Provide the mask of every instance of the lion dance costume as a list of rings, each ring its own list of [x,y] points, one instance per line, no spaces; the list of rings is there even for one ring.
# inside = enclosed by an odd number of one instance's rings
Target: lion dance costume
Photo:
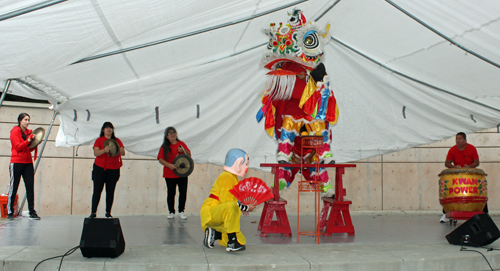
[[[323,53],[322,47],[328,41],[327,34],[330,26],[328,24],[324,29],[313,23],[307,22],[301,10],[293,10],[286,25],[271,23],[270,29],[265,31],[270,39],[263,62],[263,66],[270,70],[266,88],[262,97],[262,106],[257,115],[257,121],[261,121],[265,116],[265,130],[271,137],[275,137],[278,142],[277,158],[279,163],[292,163],[298,159],[305,159],[297,149],[298,137],[305,132],[309,135],[323,135],[324,145],[318,150],[311,163],[334,163],[333,156],[330,150],[331,137],[330,126],[336,123],[338,118],[338,107],[330,85],[324,64],[322,63]],[[307,179],[317,178],[324,183],[324,193],[328,196],[333,196],[333,190],[325,168],[320,168],[318,173],[313,168],[303,170],[302,175]],[[284,168],[279,170],[280,184],[280,191],[291,184],[297,171],[290,168]],[[305,155],[314,155],[310,153]]]

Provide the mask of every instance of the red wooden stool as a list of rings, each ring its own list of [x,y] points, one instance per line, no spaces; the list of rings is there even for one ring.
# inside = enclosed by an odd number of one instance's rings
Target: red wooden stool
[[[338,201],[331,198],[322,198],[324,205],[321,212],[319,225],[320,229],[326,226],[324,233],[325,236],[331,236],[332,233],[346,233],[349,235],[355,235],[355,232],[350,215],[349,206],[353,202],[349,201]]]
[[[287,238],[292,236],[291,230],[288,219],[285,206],[286,206],[287,201],[280,199],[279,201],[271,200],[264,203],[264,205],[259,224],[258,229],[261,233],[260,236],[267,237],[269,233],[283,233]],[[272,220],[275,213],[276,213],[277,220],[274,221]]]

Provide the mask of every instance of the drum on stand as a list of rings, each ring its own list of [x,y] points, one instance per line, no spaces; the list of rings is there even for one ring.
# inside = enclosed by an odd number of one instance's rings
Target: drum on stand
[[[486,175],[484,171],[478,168],[453,168],[444,170],[438,175],[440,176],[439,185],[439,200],[443,208],[447,212],[482,212],[488,200]]]

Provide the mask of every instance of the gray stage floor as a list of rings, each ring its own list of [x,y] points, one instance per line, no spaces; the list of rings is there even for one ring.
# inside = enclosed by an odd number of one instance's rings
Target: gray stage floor
[[[293,237],[287,237],[277,234],[261,237],[257,229],[259,217],[257,214],[241,218],[242,231],[247,238],[247,251],[229,254],[217,244],[215,249],[207,249],[202,246],[203,233],[200,227],[199,215],[195,214],[189,215],[188,220],[167,220],[165,215],[129,216],[114,216],[119,218],[126,243],[126,252],[116,259],[100,258],[83,258],[79,250],[65,258],[62,270],[248,270],[491,270],[500,270],[500,253],[482,248],[477,249],[486,256],[487,261],[478,253],[466,253],[460,251],[460,246],[449,245],[445,238],[447,234],[460,225],[454,226],[439,223],[440,214],[395,212],[393,213],[376,213],[354,212],[352,218],[356,233],[355,237],[344,234],[335,234],[329,237],[321,236],[320,245],[315,244],[314,237],[300,235],[300,243],[297,242],[297,215],[289,214]],[[46,258],[64,254],[68,249],[79,245],[85,216],[45,216],[39,221],[33,221],[26,218],[19,218],[13,221],[0,220],[0,256],[3,261],[0,270],[32,270],[37,262]],[[301,231],[313,230],[314,215],[300,215]],[[36,270],[56,270],[60,260],[51,260],[40,265]],[[500,249],[500,240],[487,246]],[[492,215],[493,220],[499,225],[500,216]]]
[[[349,236],[345,234],[335,234],[331,236],[321,236],[320,243],[384,243],[407,242],[434,242],[439,243],[446,242],[445,236],[455,227],[448,224],[439,223],[439,215],[427,215],[416,213],[407,215],[398,213],[353,213],[352,217],[356,232],[355,236]],[[5,246],[75,246],[79,245],[85,216],[45,216],[39,221],[34,221],[27,218],[20,218],[13,221],[1,220],[4,222],[0,226],[0,245]],[[166,215],[149,215],[145,216],[116,216],[120,221],[126,244],[131,246],[160,245],[202,245],[203,236],[198,215],[190,215],[187,220],[181,220],[177,217],[172,220],[166,219]],[[298,243],[297,242],[297,216],[289,213],[289,219],[292,230],[292,237],[285,237],[279,234],[271,234],[267,237],[260,237],[260,233],[257,229],[260,217],[256,215],[241,218],[241,228],[247,239],[247,245],[272,244],[314,244],[314,237],[300,235]],[[309,231],[314,229],[314,215],[300,215],[301,224],[300,231]],[[500,221],[500,217],[492,217],[496,220]]]

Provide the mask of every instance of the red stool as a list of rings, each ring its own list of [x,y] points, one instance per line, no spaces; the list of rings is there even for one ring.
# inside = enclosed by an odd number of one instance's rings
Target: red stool
[[[325,236],[331,236],[332,233],[346,233],[349,235],[355,235],[355,232],[350,215],[349,206],[353,202],[349,201],[337,201],[332,198],[322,198],[324,205],[320,214],[319,228],[321,229],[326,226],[324,233]]]
[[[261,233],[260,236],[267,237],[269,233],[283,233],[287,238],[292,236],[291,230],[288,219],[285,206],[286,206],[287,201],[281,199],[278,201],[271,200],[264,203],[264,205],[259,224],[258,229]],[[272,220],[275,213],[276,213],[277,220],[274,221]]]

